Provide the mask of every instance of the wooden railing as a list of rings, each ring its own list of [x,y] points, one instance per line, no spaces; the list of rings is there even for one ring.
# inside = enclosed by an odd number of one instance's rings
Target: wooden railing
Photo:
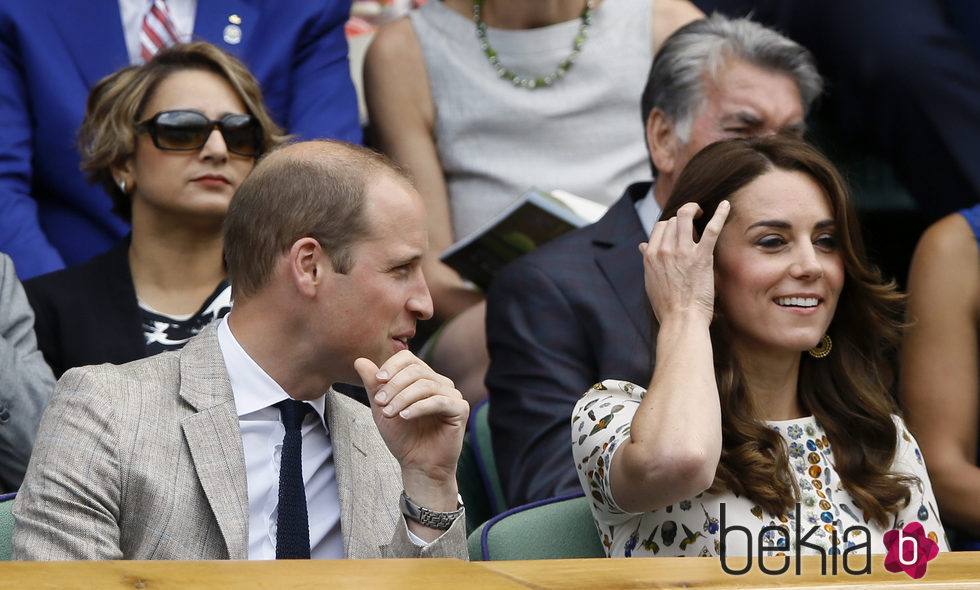
[[[829,562],[826,575],[822,575],[820,557],[804,557],[801,562],[801,575],[795,575],[795,561],[786,573],[774,576],[762,572],[756,563],[745,575],[726,574],[717,558],[659,558],[475,562],[469,563],[448,559],[418,560],[217,562],[161,562],[139,561],[28,563],[24,562],[0,562],[0,588],[79,588],[152,590],[251,588],[411,589],[425,590],[450,589],[536,589],[691,588],[915,588],[980,588],[980,552],[943,553],[929,563],[924,577],[915,581],[904,573],[889,573],[883,566],[884,556],[872,556],[869,575],[831,574]],[[769,569],[777,569],[781,562],[771,561]]]

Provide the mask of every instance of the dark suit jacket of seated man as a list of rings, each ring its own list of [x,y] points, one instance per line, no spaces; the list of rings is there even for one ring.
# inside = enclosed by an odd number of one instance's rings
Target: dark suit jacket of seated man
[[[278,468],[272,467],[282,432],[273,403],[292,398],[320,408],[306,415],[301,446],[321,450],[317,465],[304,464],[312,557],[466,557],[465,526],[454,475],[469,407],[449,380],[435,373],[406,349],[417,320],[432,315],[432,303],[420,267],[427,244],[424,207],[418,193],[384,158],[356,146],[326,141],[295,144],[272,153],[259,163],[232,200],[225,223],[225,252],[235,300],[233,314],[191,340],[184,349],[125,364],[82,367],[66,372],[44,416],[26,479],[15,503],[14,558],[41,560],[94,559],[259,559],[275,557]],[[332,382],[363,382],[372,401],[371,410],[333,391]],[[269,410],[275,435],[248,438]],[[264,395],[260,409],[240,407]]]
[[[513,506],[581,490],[571,452],[570,419],[575,402],[595,383],[610,377],[648,385],[653,373],[655,340],[651,333],[654,317],[644,289],[644,271],[638,244],[646,241],[673,186],[688,160],[704,146],[723,139],[787,132],[802,135],[805,113],[823,87],[810,53],[794,42],[747,19],[729,19],[717,14],[681,27],[664,42],[655,58],[642,99],[643,122],[657,181],[632,185],[598,222],[570,233],[511,263],[495,276],[487,297],[487,338],[491,361],[486,380],[490,400],[489,418],[495,455],[507,501]],[[709,74],[714,57],[721,66],[713,77]]]

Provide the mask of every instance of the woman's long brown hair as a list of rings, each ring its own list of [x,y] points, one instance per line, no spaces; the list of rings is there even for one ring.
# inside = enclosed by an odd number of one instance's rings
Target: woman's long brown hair
[[[773,168],[804,173],[815,181],[827,196],[836,225],[838,246],[844,263],[845,283],[828,332],[834,342],[830,356],[818,360],[802,352],[797,390],[800,403],[822,425],[831,444],[835,466],[845,488],[869,517],[885,528],[890,516],[909,502],[909,489],[918,479],[889,471],[897,449],[897,431],[892,415],[899,412],[888,390],[894,377],[889,357],[899,344],[904,297],[892,281],[884,281],[878,269],[868,264],[856,216],[844,180],[826,157],[800,139],[782,136],[724,141],[705,148],[686,165],[660,217],[669,220],[687,202],[697,202],[704,212],[695,224],[699,234],[719,203]],[[727,323],[718,310],[711,331],[722,416],[723,447],[712,490],[726,489],[750,498],[772,515],[780,515],[792,509],[799,496],[794,475],[789,468],[788,451],[782,437],[757,417],[738,362],[728,344]]]

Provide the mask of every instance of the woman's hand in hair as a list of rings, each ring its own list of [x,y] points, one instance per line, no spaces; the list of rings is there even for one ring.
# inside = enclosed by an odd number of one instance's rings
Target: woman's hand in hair
[[[679,209],[676,216],[668,220],[658,222],[654,228],[649,241],[638,245],[644,260],[645,284],[646,292],[657,318],[661,323],[671,314],[702,313],[709,323],[713,314],[714,292],[713,253],[717,239],[730,211],[730,203],[722,200],[705,229],[704,234],[699,241],[695,241],[694,219],[701,216],[702,211],[696,203],[687,203]]]
[[[610,491],[621,509],[634,513],[658,509],[702,492],[712,484],[720,457],[722,443],[720,406],[709,331],[714,297],[713,249],[730,210],[729,202],[723,201],[708,224],[700,240],[695,242],[693,220],[702,212],[697,204],[689,203],[680,208],[676,217],[656,224],[649,243],[639,245],[644,258],[646,291],[660,323],[657,333],[656,366],[649,386],[632,420],[629,441],[619,447],[613,458],[610,470]]]

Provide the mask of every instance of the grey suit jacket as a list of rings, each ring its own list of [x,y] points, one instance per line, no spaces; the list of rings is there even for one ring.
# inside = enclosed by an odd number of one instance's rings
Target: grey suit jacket
[[[24,483],[15,503],[14,558],[37,560],[99,559],[246,559],[248,550],[248,506],[245,463],[240,428],[228,377],[213,324],[181,349],[125,364],[82,367],[66,371],[42,420],[35,449]],[[345,557],[354,558],[389,557],[466,557],[465,518],[458,518],[453,527],[424,549],[412,544],[397,502],[402,488],[399,465],[386,448],[367,408],[331,390],[326,397],[326,415],[334,453]]]
[[[0,252],[0,494],[17,490],[24,476],[42,413],[54,390],[54,376],[37,347],[34,329],[34,315],[15,273],[13,263],[9,257]]]

